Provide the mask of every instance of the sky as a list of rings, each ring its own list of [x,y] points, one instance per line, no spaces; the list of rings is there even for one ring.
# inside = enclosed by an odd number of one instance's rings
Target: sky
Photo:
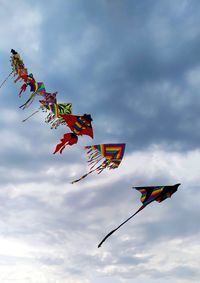
[[[44,82],[47,92],[58,92],[58,102],[72,102],[74,115],[91,114],[93,119],[94,141],[89,137],[80,137],[77,145],[65,149],[62,155],[53,155],[54,147],[68,130],[64,125],[53,131],[45,122],[45,113],[41,112],[23,123],[23,119],[39,108],[39,97],[25,111],[18,108],[29,97],[29,91],[18,97],[20,83],[15,83],[11,76],[0,90],[0,130],[1,136],[0,159],[0,282],[5,283],[166,283],[183,283],[200,282],[200,232],[199,221],[200,177],[199,173],[200,155],[200,121],[199,117],[200,95],[200,2],[196,0],[55,0],[20,0],[14,1],[0,0],[0,82],[11,72],[10,59],[11,47],[19,52],[28,70],[33,73],[36,80]],[[84,146],[103,143],[126,143],[125,155],[117,170],[105,170],[99,175],[94,173],[73,186],[70,182],[89,171]],[[101,248],[97,248],[98,244],[107,233],[117,226],[140,207],[140,195],[132,186],[171,185],[181,183],[178,192],[162,203],[152,203],[107,240]]]

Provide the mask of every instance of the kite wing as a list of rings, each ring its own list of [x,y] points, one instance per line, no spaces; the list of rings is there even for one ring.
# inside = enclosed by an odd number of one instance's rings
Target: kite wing
[[[105,168],[112,169],[113,169],[117,168],[120,164],[122,160],[124,153],[125,149],[125,145],[124,143],[122,144],[103,144],[88,146],[84,148],[88,150],[87,152],[88,158],[88,162],[90,165],[90,171],[84,175],[80,178],[72,182],[73,183],[77,182],[81,180],[93,172],[97,170],[98,174],[102,172]]]
[[[66,115],[60,115],[65,121],[68,126],[71,130],[73,132],[77,135],[87,135],[93,138],[93,131],[91,123],[92,121],[91,115],[87,114],[82,115],[84,116]]]
[[[165,188],[162,186],[156,186],[158,187],[152,186],[148,186],[150,187],[133,187],[137,190],[142,194],[140,199],[141,201],[145,206],[156,199],[156,197],[158,197],[163,190]]]

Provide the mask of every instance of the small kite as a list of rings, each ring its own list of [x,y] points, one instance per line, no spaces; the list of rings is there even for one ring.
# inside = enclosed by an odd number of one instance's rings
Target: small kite
[[[57,104],[57,100],[56,97],[58,92],[51,93],[45,92],[43,96],[43,100],[39,100],[39,101],[43,107],[44,107],[48,108],[49,104]]]
[[[41,104],[41,105],[38,110],[37,110],[21,122],[25,122],[26,121],[31,117],[37,113],[42,109],[42,111],[47,111],[47,108],[49,111],[49,104],[57,104],[57,100],[56,98],[57,92],[51,93],[45,92],[43,96],[43,100],[39,100],[39,101]]]
[[[27,76],[29,76],[25,84],[22,85],[21,90],[19,94],[20,97],[22,92],[22,91],[26,91],[26,89],[28,85],[30,86],[30,90],[32,93],[26,102],[18,108],[22,108],[23,110],[28,107],[30,106],[34,99],[36,95],[40,96],[44,96],[46,92],[46,90],[43,82],[37,82],[33,79],[30,79],[30,74]]]
[[[59,151],[61,155],[62,153],[62,152],[66,145],[72,145],[78,142],[78,136],[85,135],[87,135],[93,138],[93,131],[91,123],[92,121],[91,115],[87,114],[82,115],[84,116],[66,115],[60,115],[64,120],[65,122],[72,132],[73,133],[68,133],[63,135],[65,136],[61,139],[61,143],[57,144],[54,154],[58,152]]]
[[[84,148],[88,150],[87,152],[88,158],[88,162],[91,166],[89,172],[84,175],[80,178],[72,182],[72,184],[77,182],[88,176],[90,174],[96,170],[99,175],[105,168],[112,169],[117,169],[120,164],[122,160],[124,154],[125,148],[125,144],[123,143],[121,144],[103,144],[88,146]],[[101,165],[98,163],[102,161]]]
[[[98,248],[100,248],[104,241],[120,228],[122,226],[132,218],[140,211],[146,207],[149,204],[154,201],[161,202],[170,197],[177,191],[180,184],[176,184],[172,186],[159,186],[139,187],[132,187],[139,191],[142,195],[141,198],[142,206],[132,215],[122,223],[116,228],[107,234],[103,239],[98,246]]]
[[[20,79],[22,75],[27,75],[27,70],[24,65],[24,63],[18,52],[17,52],[13,49],[11,49],[11,57],[10,62],[11,60],[12,73],[14,73],[14,76],[18,75],[18,77],[15,81],[15,82],[19,80]]]
[[[65,120],[60,116],[63,115],[71,115],[72,113],[72,103],[60,103],[58,104],[54,103],[50,103],[46,105],[45,104],[45,109],[49,110],[50,112],[47,117],[46,116],[45,122],[51,125],[51,129],[55,128],[55,129],[61,124],[66,124]]]

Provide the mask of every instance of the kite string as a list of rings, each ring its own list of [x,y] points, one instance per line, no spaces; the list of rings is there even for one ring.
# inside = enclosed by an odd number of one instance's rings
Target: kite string
[[[8,79],[14,72],[13,70],[5,79],[1,84],[0,87],[1,88]]]

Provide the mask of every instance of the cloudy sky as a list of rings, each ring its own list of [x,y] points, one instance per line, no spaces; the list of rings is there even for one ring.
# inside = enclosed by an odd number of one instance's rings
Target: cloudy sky
[[[18,108],[28,98],[29,92],[18,98],[20,83],[14,84],[11,77],[0,90],[1,130],[0,168],[0,283],[154,283],[183,283],[200,282],[200,229],[199,224],[200,174],[200,120],[199,116],[200,100],[200,0],[50,0],[20,0],[14,1],[0,0],[0,78],[1,82],[10,72],[10,48],[16,49],[20,53],[27,67],[38,81],[43,81],[48,92],[58,91],[58,102],[72,102],[74,115],[90,114],[93,118],[94,140],[87,137],[80,137],[78,145],[66,149],[62,155],[53,155],[54,148],[67,129],[63,125],[53,131],[44,123],[45,113],[39,113],[24,123],[20,122],[39,107],[38,99],[25,111]],[[88,171],[84,146],[93,144],[126,142],[126,151],[123,161],[118,169],[92,175],[77,184],[71,185],[71,181]],[[160,204],[154,202],[117,232],[98,250],[97,245],[106,234],[140,207],[140,194],[131,186],[156,185],[170,185],[181,182],[181,187],[173,197]]]

